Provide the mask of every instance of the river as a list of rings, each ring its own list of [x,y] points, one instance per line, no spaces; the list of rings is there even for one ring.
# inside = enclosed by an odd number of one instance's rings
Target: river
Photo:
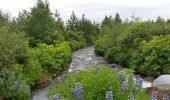
[[[47,100],[47,96],[48,90],[54,86],[55,83],[56,85],[58,81],[65,79],[68,72],[75,72],[81,70],[88,69],[93,65],[106,66],[113,67],[117,70],[121,70],[121,66],[114,64],[108,64],[103,57],[96,56],[94,52],[94,47],[86,47],[88,48],[81,49],[73,53],[73,58],[71,63],[68,69],[69,70],[64,71],[63,74],[62,74],[51,81],[52,82],[47,83],[47,85],[39,89],[37,89],[33,90],[31,100]],[[143,87],[146,88],[146,87],[150,87],[151,85],[151,83],[144,81]]]

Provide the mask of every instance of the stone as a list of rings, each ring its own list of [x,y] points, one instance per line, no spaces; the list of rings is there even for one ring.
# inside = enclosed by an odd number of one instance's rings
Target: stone
[[[153,87],[165,85],[170,85],[170,75],[162,75],[160,76],[153,81],[152,86]]]

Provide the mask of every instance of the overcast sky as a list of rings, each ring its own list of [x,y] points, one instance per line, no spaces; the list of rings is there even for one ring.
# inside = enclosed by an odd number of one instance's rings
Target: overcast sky
[[[74,11],[79,18],[83,13],[85,14],[87,18],[98,21],[101,21],[104,17],[106,15],[112,15],[114,16],[116,12],[119,12],[122,18],[130,17],[134,13],[136,17],[140,17],[139,16],[143,19],[156,19],[158,15],[164,18],[170,18],[170,0],[49,0],[50,4],[50,10],[51,8],[52,12],[55,12],[56,8],[60,13],[62,18],[65,20],[69,17],[72,11]],[[19,11],[20,11],[23,9],[29,10],[29,9],[35,5],[36,1],[37,0],[0,0],[0,8],[11,13],[12,16],[17,16]]]

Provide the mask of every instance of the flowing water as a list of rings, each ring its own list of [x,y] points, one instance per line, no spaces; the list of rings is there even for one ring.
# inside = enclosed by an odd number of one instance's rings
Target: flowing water
[[[53,85],[57,83],[58,81],[63,80],[65,79],[68,72],[75,72],[80,70],[84,70],[88,69],[93,65],[106,66],[113,67],[117,70],[121,70],[121,67],[119,65],[113,64],[108,64],[107,61],[104,60],[104,58],[96,56],[94,52],[94,47],[86,47],[88,48],[81,49],[73,53],[73,59],[67,71],[64,71],[63,74],[62,74],[53,80],[51,82],[47,83],[47,85],[39,89],[33,90],[32,95],[32,96],[31,100],[47,100],[47,94],[49,89],[53,87]],[[144,88],[152,86],[151,85],[151,83],[149,82],[144,81],[143,86]]]

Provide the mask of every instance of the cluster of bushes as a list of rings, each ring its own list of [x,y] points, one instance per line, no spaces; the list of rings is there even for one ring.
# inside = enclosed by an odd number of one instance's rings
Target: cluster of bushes
[[[139,81],[134,81],[132,77],[133,77],[131,72],[133,71],[128,70],[123,71],[126,73],[121,73],[119,74],[113,69],[106,67],[95,67],[93,68],[85,71],[81,71],[78,73],[70,73],[65,81],[62,81],[55,85],[53,89],[50,90],[48,94],[49,100],[53,100],[55,98],[62,99],[77,100],[75,99],[82,100],[107,100],[128,100],[126,99],[134,100],[129,98],[135,98],[133,99],[137,100],[142,98],[142,100],[149,100],[150,98],[142,88],[141,89],[142,79],[141,81],[139,76],[137,80]]]
[[[69,44],[73,52],[74,51],[75,51],[86,46],[86,41],[83,36],[83,32],[76,32],[70,31],[66,31],[65,35],[64,33],[64,37],[65,37],[68,42],[69,40]]]
[[[28,40],[23,33],[17,32],[11,32],[10,28],[7,26],[1,26],[0,29],[0,55],[1,53],[0,62],[0,96],[1,96],[5,99],[29,99],[30,93],[30,86],[32,86],[36,83],[40,81],[46,75],[53,73],[57,74],[64,69],[67,68],[72,58],[72,54],[71,49],[68,42],[63,42],[58,44],[52,45],[48,45],[44,43],[42,44],[38,44],[38,46],[34,48],[29,47],[29,42]]]
[[[31,90],[35,85],[43,84],[55,77],[63,70],[68,67],[71,61],[72,57],[72,52],[79,49],[92,44],[97,35],[99,28],[98,24],[87,19],[83,14],[82,19],[78,19],[73,12],[70,18],[64,26],[64,22],[57,11],[55,13],[51,13],[48,1],[38,0],[37,1],[36,5],[29,10],[31,11],[24,10],[19,13],[18,17],[14,18],[11,18],[8,13],[6,13],[0,10],[0,70],[0,98],[7,99],[27,100],[30,96]]]
[[[169,64],[170,62],[169,58],[170,50],[169,36],[170,32],[170,25],[169,21],[166,21],[158,17],[157,21],[142,21],[135,19],[137,20],[127,21],[121,22],[118,24],[115,22],[118,15],[117,15],[114,20],[112,17],[106,17],[102,23],[103,27],[101,27],[101,30],[99,34],[100,35],[98,39],[95,44],[95,50],[96,54],[104,56],[110,63],[116,63],[121,65],[125,67],[129,67],[142,74],[151,75],[157,76],[163,74],[169,74],[170,72],[170,68]],[[111,21],[106,21],[109,20]],[[106,31],[101,31],[104,30]]]

